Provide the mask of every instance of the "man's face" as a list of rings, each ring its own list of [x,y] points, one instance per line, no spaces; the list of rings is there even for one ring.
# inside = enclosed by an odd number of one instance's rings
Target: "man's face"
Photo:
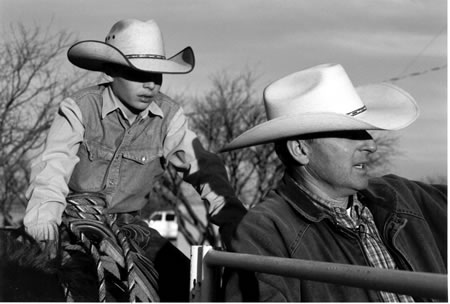
[[[131,73],[122,72],[111,76],[113,76],[112,88],[115,94],[126,108],[135,115],[146,109],[151,102],[154,101],[155,97],[159,92],[162,84],[162,74],[158,73],[144,73],[140,74],[135,72]]]
[[[343,132],[329,132],[307,143],[310,148],[309,161],[305,168],[313,178],[316,185],[330,197],[335,199],[344,198],[355,193],[360,190],[365,189],[368,185],[368,178],[369,180],[367,165],[370,154],[376,151],[376,144],[370,134],[365,131],[345,131]]]

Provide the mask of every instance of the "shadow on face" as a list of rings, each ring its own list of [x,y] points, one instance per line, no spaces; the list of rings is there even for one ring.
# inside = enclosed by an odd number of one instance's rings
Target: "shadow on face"
[[[303,135],[296,137],[296,139],[311,140],[322,138],[340,138],[354,140],[370,140],[374,138],[369,134],[369,132],[365,130],[344,130],[342,131],[336,131],[322,132],[314,133]]]
[[[156,85],[162,85],[163,78],[162,73],[146,72],[128,67],[120,65],[112,64],[108,64],[105,68],[105,73],[112,77],[120,77],[125,79],[129,81],[136,82],[145,83],[152,82]]]
[[[304,140],[309,143],[313,143],[316,139],[333,138],[339,138],[353,140],[362,141],[369,140],[373,140],[373,137],[365,130],[344,130],[342,131],[337,131],[321,132],[306,134],[301,135],[282,139],[274,143],[274,148],[278,156],[282,162],[286,167],[294,167],[298,166],[297,161],[293,159],[289,152],[287,148],[287,141],[292,140]]]

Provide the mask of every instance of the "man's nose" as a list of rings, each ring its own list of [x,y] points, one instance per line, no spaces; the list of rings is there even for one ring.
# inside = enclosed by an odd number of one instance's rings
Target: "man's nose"
[[[377,151],[377,145],[374,139],[367,139],[363,141],[363,150],[367,151],[371,153],[373,153]]]

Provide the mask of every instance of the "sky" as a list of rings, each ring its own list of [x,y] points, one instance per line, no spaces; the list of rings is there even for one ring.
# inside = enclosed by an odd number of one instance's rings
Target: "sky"
[[[254,70],[258,76],[257,90],[262,97],[262,88],[271,82],[288,74],[323,63],[339,63],[344,67],[355,85],[373,83],[399,78],[395,83],[410,93],[416,100],[421,110],[421,116],[409,127],[396,133],[400,139],[398,149],[402,154],[395,159],[392,172],[413,179],[422,179],[426,177],[447,176],[447,0],[242,0],[236,1],[205,0],[0,0],[0,31],[7,31],[10,25],[19,22],[27,26],[48,26],[55,31],[67,30],[81,39],[103,40],[113,24],[120,19],[133,18],[144,20],[154,19],[159,25],[164,35],[166,55],[170,56],[190,45],[195,51],[196,65],[194,71],[186,75],[166,76],[162,91],[191,96],[199,96],[210,89],[212,76],[220,73],[237,74],[245,69]]]

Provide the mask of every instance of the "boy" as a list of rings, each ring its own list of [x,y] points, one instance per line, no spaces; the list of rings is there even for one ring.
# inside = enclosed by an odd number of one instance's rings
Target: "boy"
[[[126,222],[141,223],[138,213],[147,203],[146,197],[151,190],[152,180],[163,173],[167,164],[171,163],[182,175],[184,180],[192,184],[202,197],[210,203],[209,215],[214,223],[221,225],[233,218],[233,214],[240,214],[246,211],[236,197],[229,183],[224,166],[216,155],[205,151],[194,133],[188,129],[186,118],[181,107],[160,91],[164,73],[177,74],[189,73],[194,68],[194,54],[190,47],[167,59],[165,53],[162,36],[158,26],[153,20],[144,22],[132,19],[118,21],[111,29],[104,42],[91,40],[78,42],[69,49],[68,58],[74,65],[87,70],[104,72],[112,78],[112,82],[94,86],[80,91],[62,101],[48,135],[45,149],[32,165],[31,183],[27,193],[29,200],[24,221],[25,228],[35,239],[46,242],[57,240],[63,212],[67,206],[66,195],[77,193],[102,193],[106,202],[104,213],[116,214]]]

